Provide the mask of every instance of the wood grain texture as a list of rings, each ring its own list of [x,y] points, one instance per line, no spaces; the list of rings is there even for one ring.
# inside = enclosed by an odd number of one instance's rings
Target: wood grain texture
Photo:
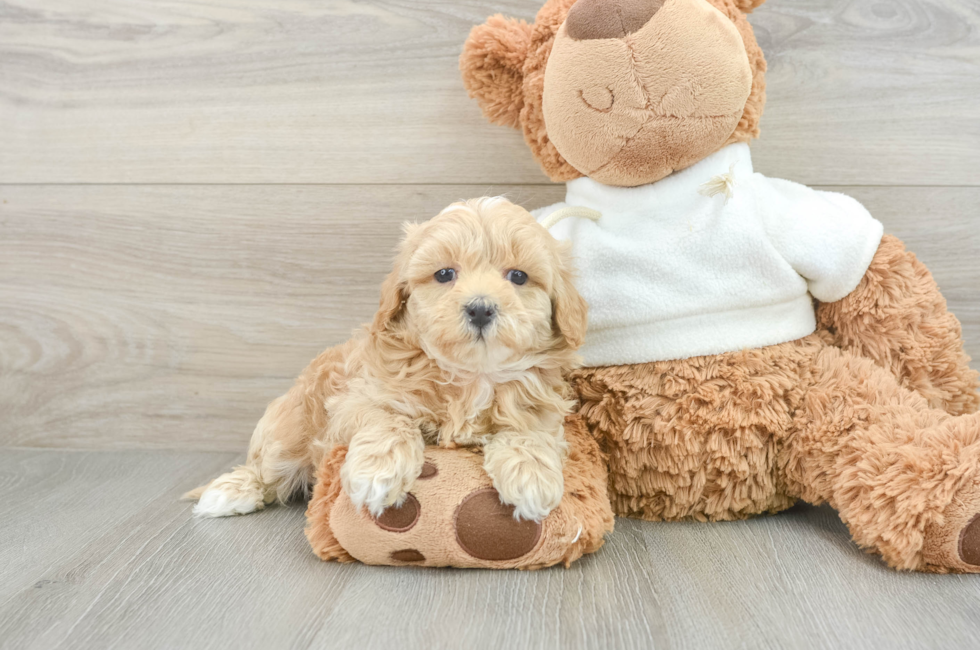
[[[12,445],[87,448],[141,447],[241,451],[266,404],[287,389],[298,372],[322,349],[341,342],[376,310],[379,283],[387,272],[401,221],[427,218],[455,199],[501,192],[531,208],[561,199],[562,188],[551,185],[516,187],[462,186],[310,187],[0,186],[0,411],[0,440]],[[980,231],[977,227],[980,188],[847,188],[927,263],[963,323],[969,353],[980,358]]]
[[[544,180],[518,133],[487,124],[462,87],[455,63],[469,29],[495,12],[531,19],[542,2],[506,0],[431,3],[424,0],[241,2],[237,0],[6,0],[0,1],[0,182],[203,183],[526,183]],[[978,183],[980,148],[980,5],[974,0],[771,0],[751,17],[769,61],[769,103],[756,153],[758,170],[809,184],[966,185]]]
[[[0,478],[5,489],[0,515],[0,648],[49,650],[67,648],[398,648],[431,650],[465,648],[873,648],[974,648],[980,629],[976,612],[980,583],[972,577],[895,573],[855,547],[833,510],[803,506],[774,517],[724,524],[660,523],[620,520],[604,548],[570,568],[528,572],[396,569],[319,562],[303,538],[303,506],[277,507],[253,515],[221,520],[195,520],[176,495],[232,462],[236,455],[168,452],[69,452],[50,450],[6,450],[0,458]]]
[[[0,409],[0,440],[19,445],[114,447],[139,445],[239,451],[268,402],[288,388],[297,374],[321,349],[342,342],[376,311],[380,282],[388,270],[402,220],[425,220],[456,199],[487,193],[489,187],[155,187],[7,187],[0,188]],[[512,188],[514,200],[557,196],[555,188]]]

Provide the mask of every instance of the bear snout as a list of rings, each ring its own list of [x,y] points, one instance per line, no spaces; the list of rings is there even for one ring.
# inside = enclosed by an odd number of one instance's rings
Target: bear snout
[[[580,40],[622,38],[641,29],[662,7],[666,0],[579,0],[570,9],[566,19],[567,34],[571,39]]]

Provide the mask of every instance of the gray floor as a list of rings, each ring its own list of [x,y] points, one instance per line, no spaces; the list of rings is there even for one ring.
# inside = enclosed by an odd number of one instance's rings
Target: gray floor
[[[774,517],[727,524],[666,524],[621,520],[603,550],[568,569],[522,572],[398,569],[324,563],[311,554],[302,533],[303,505],[274,508],[250,516],[221,520],[192,520],[188,504],[175,501],[180,492],[236,460],[236,454],[133,451],[101,452],[7,449],[0,459],[0,484],[7,493],[0,510],[0,645],[5,648],[417,648],[608,647],[639,648],[976,647],[980,632],[980,582],[975,577],[898,574],[856,549],[833,510],[802,506]]]
[[[897,574],[854,547],[833,511],[804,506],[771,518],[731,524],[659,524],[622,520],[602,551],[570,568],[532,573],[392,569],[326,564],[315,559],[302,536],[302,505],[226,521],[195,521],[177,497],[240,459],[257,417],[314,355],[371,317],[401,221],[427,218],[457,198],[503,193],[531,208],[559,200],[564,190],[542,176],[519,133],[487,124],[460,84],[456,58],[471,26],[496,12],[531,19],[543,0],[253,0],[0,0],[0,488],[0,648],[425,648],[622,647],[629,648],[980,647],[980,577]],[[980,354],[980,0],[770,0],[750,17],[769,63],[766,112],[752,152],[757,171],[855,196],[929,266],[962,324],[968,352]]]

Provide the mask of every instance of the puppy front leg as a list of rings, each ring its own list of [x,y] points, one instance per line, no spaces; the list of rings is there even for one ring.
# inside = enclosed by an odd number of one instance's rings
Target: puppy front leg
[[[343,488],[354,505],[359,508],[366,506],[372,515],[378,516],[390,505],[401,505],[408,491],[421,472],[424,461],[424,441],[420,430],[407,418],[378,409],[362,415],[363,426],[351,438],[346,458],[340,474]]]
[[[562,469],[567,452],[567,444],[561,431],[557,433],[537,432],[517,432],[504,430],[496,433],[484,448],[484,469],[490,477],[503,503],[514,505],[514,518],[541,521],[560,503],[564,490]]]

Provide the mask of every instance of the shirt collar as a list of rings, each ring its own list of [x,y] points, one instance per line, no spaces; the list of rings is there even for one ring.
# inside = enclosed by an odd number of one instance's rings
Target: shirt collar
[[[620,187],[605,185],[587,177],[577,178],[567,183],[566,204],[573,206],[582,206],[603,212],[630,212],[641,206],[656,204],[669,196],[673,200],[699,197],[699,188],[714,177],[734,171],[736,177],[753,173],[753,169],[749,147],[746,143],[736,143],[725,147],[692,166],[676,172],[657,182],[637,187]]]

